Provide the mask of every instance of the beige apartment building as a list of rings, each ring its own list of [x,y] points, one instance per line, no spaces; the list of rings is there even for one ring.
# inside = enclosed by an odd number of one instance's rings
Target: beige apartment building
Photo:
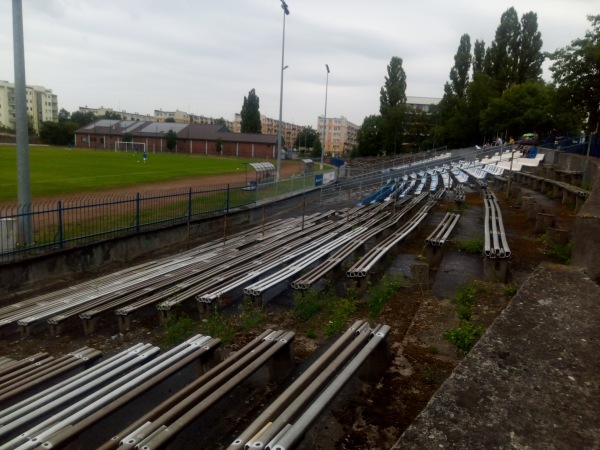
[[[147,114],[131,113],[124,110],[120,111],[116,111],[111,108],[106,108],[102,106],[99,108],[91,108],[87,107],[79,107],[79,112],[86,113],[92,113],[98,117],[103,117],[107,113],[114,113],[119,114],[122,120],[141,121],[152,121],[154,120],[153,116]]]
[[[26,85],[27,113],[31,118],[35,131],[39,132],[41,124],[46,121],[58,122],[58,104],[57,97],[51,90],[42,86],[32,85]],[[0,125],[11,129],[15,129],[15,99],[14,84],[7,81],[0,80]]]
[[[339,117],[326,117],[326,130],[323,148],[325,155],[338,156],[350,153],[357,142],[357,133],[360,127],[347,120],[344,116]],[[318,135],[323,142],[323,132],[325,124],[325,120],[323,116],[319,116],[318,121]]]
[[[283,148],[291,149],[293,147],[298,135],[306,126],[297,125],[285,122],[282,121],[282,128]],[[279,120],[277,119],[269,118],[261,114],[261,134],[271,134],[278,135]],[[236,133],[241,133],[241,114],[237,113],[235,115],[232,131]]]
[[[220,124],[220,119],[213,118],[177,110],[173,111],[154,110],[154,115],[134,113],[131,113],[124,110],[120,111],[116,111],[111,108],[91,108],[87,107],[79,107],[79,112],[91,112],[98,117],[102,117],[108,112],[119,114],[122,120],[132,121],[159,122],[164,122],[170,119],[176,123],[186,123],[207,124],[211,125]],[[225,125],[229,130],[233,126],[233,122],[225,120]]]

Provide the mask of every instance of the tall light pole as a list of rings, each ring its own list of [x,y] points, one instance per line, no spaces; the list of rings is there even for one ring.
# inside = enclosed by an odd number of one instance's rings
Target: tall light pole
[[[328,83],[328,76],[330,72],[330,70],[328,64],[325,64],[326,70],[327,70],[326,81],[326,86],[325,107],[324,118],[323,139],[321,153],[320,170],[323,170],[324,157],[325,147],[326,135],[327,113],[327,105]]]
[[[285,19],[286,15],[289,15],[289,10],[287,5],[284,0],[281,0],[281,6],[284,12],[283,17],[283,30],[282,49],[280,90],[280,103],[279,114],[278,135],[277,142],[278,140],[277,156],[276,181],[280,181],[281,158],[282,136],[282,111],[283,89],[283,80],[284,70],[288,67],[284,65],[285,34]]]
[[[13,39],[15,86],[15,119],[17,158],[17,183],[18,211],[21,215],[18,220],[18,239],[21,244],[27,245],[33,242],[32,220],[30,215],[31,207],[30,169],[29,160],[28,125],[26,90],[23,26],[22,0],[13,0],[12,4],[13,16]]]

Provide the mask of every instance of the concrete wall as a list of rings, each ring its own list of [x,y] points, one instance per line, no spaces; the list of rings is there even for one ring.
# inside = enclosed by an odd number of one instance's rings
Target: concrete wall
[[[297,195],[277,202],[231,212],[227,217],[221,216],[209,218],[194,222],[98,242],[83,246],[14,262],[0,264],[0,293],[25,289],[34,283],[54,281],[58,279],[69,280],[86,273],[94,273],[101,271],[115,270],[123,265],[157,258],[166,253],[173,254],[178,251],[183,251],[208,241],[224,238],[225,232],[225,220],[227,225],[227,234],[231,235],[261,224],[264,220],[268,222],[287,215],[298,216],[302,214],[303,195]],[[319,203],[319,190],[305,194],[307,203]]]
[[[589,277],[597,282],[600,282],[600,239],[600,161],[596,158],[589,158],[586,164],[586,157],[582,155],[566,153],[550,149],[541,149],[545,156],[544,162],[553,164],[558,170],[584,172],[584,178],[591,188],[591,194],[578,212],[574,222],[573,235],[572,265],[583,268]]]
[[[588,164],[586,178],[592,189],[590,196],[585,202],[576,216],[573,231],[572,265],[583,268],[589,277],[596,282],[600,282],[600,161],[594,158],[590,158]],[[585,158],[581,157],[584,163]]]

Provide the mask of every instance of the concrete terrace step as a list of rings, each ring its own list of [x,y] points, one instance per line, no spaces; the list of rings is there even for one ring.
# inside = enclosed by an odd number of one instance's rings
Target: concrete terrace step
[[[600,339],[600,287],[594,283],[579,268],[543,263],[533,272],[504,311],[436,393],[425,408],[395,444],[394,449],[450,448],[459,449],[544,448],[600,448],[598,375],[600,371],[600,360],[596,355]]]

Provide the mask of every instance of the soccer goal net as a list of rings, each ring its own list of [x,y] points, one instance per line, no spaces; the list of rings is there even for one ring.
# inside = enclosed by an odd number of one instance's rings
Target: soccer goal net
[[[135,142],[115,141],[115,152],[119,151],[132,152],[144,152],[146,149],[146,142]]]

